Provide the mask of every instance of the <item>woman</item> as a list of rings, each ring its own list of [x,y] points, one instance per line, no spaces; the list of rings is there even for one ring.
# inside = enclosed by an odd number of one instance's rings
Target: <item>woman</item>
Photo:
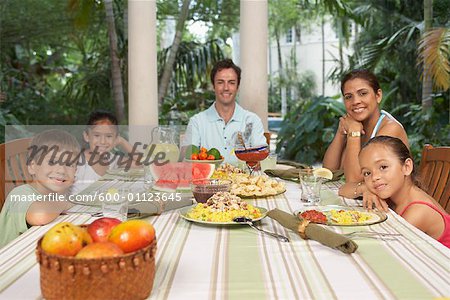
[[[338,129],[332,142],[326,151],[323,163],[323,166],[331,170],[343,169],[345,174],[346,182],[339,190],[339,195],[350,198],[356,198],[364,194],[367,190],[363,182],[363,178],[358,160],[358,156],[362,145],[374,137],[380,135],[390,136],[399,138],[406,145],[408,145],[407,135],[402,125],[388,113],[379,109],[379,105],[382,99],[382,91],[375,75],[367,70],[354,70],[344,76],[341,85],[341,91],[343,96],[347,114],[340,118]],[[374,198],[372,201],[365,201],[365,203],[375,202],[379,208],[380,203],[373,194],[367,193],[363,196]],[[387,209],[387,205],[383,201],[382,205],[384,209]]]

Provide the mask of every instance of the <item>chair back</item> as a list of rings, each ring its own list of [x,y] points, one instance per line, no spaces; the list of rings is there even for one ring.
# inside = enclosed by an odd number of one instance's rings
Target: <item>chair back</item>
[[[31,182],[32,178],[28,171],[26,163],[27,155],[27,151],[31,141],[31,138],[23,138],[0,144],[0,210],[2,208],[6,198],[10,191],[17,186]]]
[[[419,168],[419,172],[422,188],[430,195],[450,214],[450,147],[434,147],[428,144],[424,146],[422,153],[422,159]]]

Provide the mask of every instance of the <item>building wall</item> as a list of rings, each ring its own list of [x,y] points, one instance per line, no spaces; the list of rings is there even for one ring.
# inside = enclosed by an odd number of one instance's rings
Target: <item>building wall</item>
[[[316,25],[310,31],[301,33],[300,41],[295,43],[286,41],[286,34],[281,37],[280,42],[280,46],[282,54],[282,60],[285,65],[291,55],[293,47],[295,46],[297,61],[297,69],[300,74],[308,70],[314,73],[317,87],[316,94],[322,94],[322,63],[323,59],[322,48],[322,37],[320,24]],[[325,41],[325,77],[324,96],[333,96],[339,93],[339,85],[333,85],[327,78],[331,71],[337,64],[336,59],[339,59],[339,42],[337,36],[329,23],[325,23],[324,31]],[[272,38],[270,42],[269,59],[269,73],[273,74],[277,74],[279,70],[278,55],[276,41]],[[348,53],[350,49],[344,49],[344,53]],[[346,54],[343,55],[345,60]]]

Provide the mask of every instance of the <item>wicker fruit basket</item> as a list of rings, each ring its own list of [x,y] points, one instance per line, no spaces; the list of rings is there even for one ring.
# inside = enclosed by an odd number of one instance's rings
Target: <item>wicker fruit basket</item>
[[[129,300],[136,299],[145,299],[150,295],[153,285],[155,270],[156,239],[148,246],[135,252],[129,253],[116,257],[106,258],[84,259],[49,254],[42,250],[41,246],[42,238],[38,242],[36,253],[38,262],[40,266],[40,284],[43,297],[48,300],[57,299],[125,299]]]

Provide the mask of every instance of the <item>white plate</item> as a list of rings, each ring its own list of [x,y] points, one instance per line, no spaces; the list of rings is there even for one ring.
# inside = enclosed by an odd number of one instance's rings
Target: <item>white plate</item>
[[[377,211],[366,211],[365,209],[357,207],[350,207],[334,205],[330,205],[326,206],[316,206],[305,209],[295,211],[293,215],[297,216],[304,211],[313,210],[319,211],[325,214],[327,217],[328,223],[323,225],[336,226],[364,226],[371,225],[383,222],[387,219],[387,215],[385,213]],[[330,211],[333,210],[359,211],[370,215],[370,219],[363,222],[358,222],[350,224],[339,224],[332,221],[330,217]]]
[[[212,225],[241,225],[244,223],[234,222],[235,221],[229,222],[218,222],[204,221],[191,218],[187,216],[187,213],[197,205],[187,207],[180,209],[179,213],[180,217],[181,217],[186,220],[189,221],[197,223]],[[254,222],[258,221],[266,217],[267,212],[267,208],[258,207],[254,207],[257,208],[261,211],[262,216],[260,218],[252,219],[253,223]]]

